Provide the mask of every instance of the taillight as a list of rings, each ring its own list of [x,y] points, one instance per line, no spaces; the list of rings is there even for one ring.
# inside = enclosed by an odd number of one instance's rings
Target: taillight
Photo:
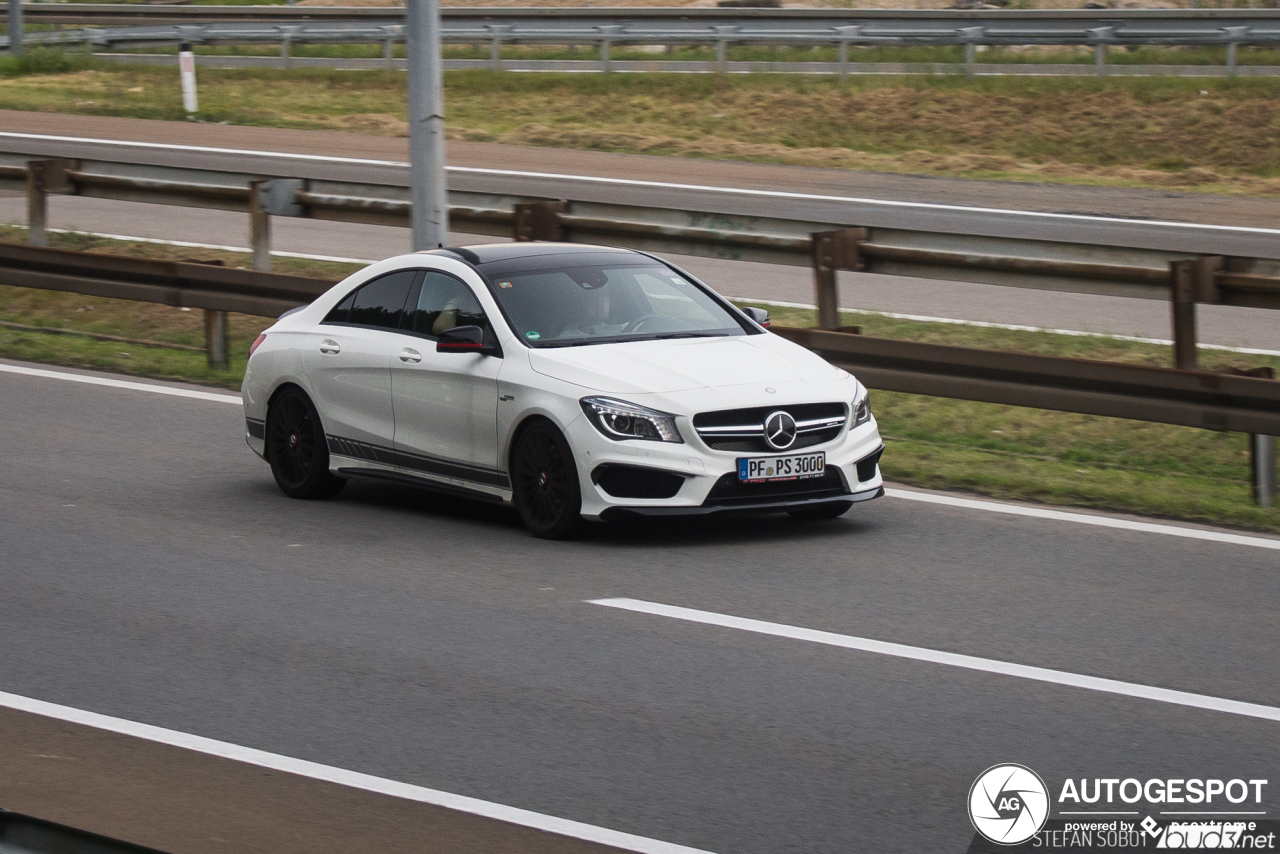
[[[260,345],[264,342],[267,334],[263,333],[258,336],[249,349],[249,357],[251,358]]]

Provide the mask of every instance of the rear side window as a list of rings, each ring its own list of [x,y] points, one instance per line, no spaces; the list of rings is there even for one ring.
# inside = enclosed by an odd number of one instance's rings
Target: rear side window
[[[436,338],[444,331],[455,327],[472,325],[485,328],[487,320],[479,303],[470,289],[461,281],[447,274],[431,271],[425,271],[409,328],[417,334]]]
[[[348,323],[351,307],[355,297],[355,292],[352,292],[335,307],[324,319],[323,323],[338,323],[343,324]]]
[[[346,324],[378,328],[399,329],[404,321],[406,301],[419,272],[410,270],[392,273],[365,284],[345,299],[326,317],[325,322]]]

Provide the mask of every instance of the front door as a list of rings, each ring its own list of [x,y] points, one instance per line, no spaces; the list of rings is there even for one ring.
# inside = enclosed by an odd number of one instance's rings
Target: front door
[[[455,277],[438,271],[425,271],[415,304],[409,307],[412,314],[392,356],[391,371],[395,418],[395,445],[401,465],[415,473],[505,487],[506,477],[497,473],[497,375],[502,362],[500,357],[473,353],[437,353],[436,344],[439,334],[446,329],[467,325],[480,326],[492,337],[484,312],[469,286]]]

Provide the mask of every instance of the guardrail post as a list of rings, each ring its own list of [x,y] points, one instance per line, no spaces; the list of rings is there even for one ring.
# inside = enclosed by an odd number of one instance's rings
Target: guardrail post
[[[1183,370],[1195,370],[1197,366],[1197,336],[1196,303],[1221,303],[1221,293],[1216,281],[1216,275],[1224,267],[1225,259],[1220,256],[1206,256],[1200,258],[1170,262],[1171,292],[1171,315],[1174,346],[1174,366]]]
[[[964,60],[965,74],[968,78],[973,76],[977,41],[983,37],[984,31],[983,27],[966,27],[958,29],[958,35],[964,42]]]
[[[39,247],[47,247],[47,196],[43,182],[43,176],[39,161],[28,162],[27,181],[27,200],[28,244]]]
[[[727,51],[728,39],[725,37],[736,32],[739,28],[736,26],[715,26],[714,28],[718,36],[715,47],[716,57],[716,74],[724,74],[727,70]]]
[[[282,67],[286,70],[290,69],[291,65],[291,45],[293,37],[299,31],[296,26],[277,27],[281,35],[281,39],[280,54]]]
[[[56,159],[27,161],[27,201],[28,241],[31,246],[47,247],[47,195],[52,192],[64,192],[70,189],[66,171],[74,165],[71,161]]]
[[[838,45],[838,72],[840,81],[847,79],[848,71],[849,40],[858,36],[861,27],[854,25],[834,27],[839,36]]]
[[[568,202],[563,200],[518,203],[515,207],[513,238],[517,242],[538,241],[557,241],[564,240],[566,235],[558,215],[568,211]]]
[[[846,228],[833,231],[812,234],[812,262],[814,275],[815,297],[819,327],[832,330],[840,329],[837,270],[857,270],[861,265],[859,246],[867,237],[867,230],[862,228]]]
[[[1226,56],[1227,73],[1229,77],[1235,77],[1237,73],[1237,48],[1239,43],[1247,39],[1250,28],[1247,26],[1223,27],[1223,34],[1230,40],[1227,45]]]
[[[1114,27],[1101,27],[1088,30],[1089,39],[1094,42],[1095,66],[1095,73],[1100,77],[1105,76],[1107,72],[1106,66],[1108,46],[1107,41],[1113,37]]]
[[[390,25],[381,27],[383,34],[383,52],[385,67],[389,70],[394,70],[395,66],[394,47],[395,41],[403,36],[403,27],[399,25]]]
[[[1277,462],[1276,439],[1273,435],[1250,434],[1251,480],[1253,502],[1262,507],[1270,507],[1274,505],[1277,494]]]
[[[512,25],[491,25],[485,28],[491,33],[490,44],[490,66],[492,71],[497,72],[502,70],[501,57],[501,53],[503,36],[511,32],[513,28]]]
[[[602,67],[602,72],[606,74],[611,73],[611,52],[612,36],[621,32],[623,28],[618,25],[609,25],[595,28],[602,34],[602,39],[600,47],[600,59]]]
[[[268,180],[258,180],[250,182],[249,210],[250,224],[250,243],[252,250],[252,261],[254,270],[269,272],[271,268],[270,241],[270,215],[267,211],[265,195],[269,193],[272,181]]]
[[[1174,367],[1184,370],[1193,370],[1197,367],[1196,326],[1195,274],[1196,261],[1192,260],[1171,262],[1171,311],[1172,333],[1174,345]]]
[[[209,367],[213,369],[224,369],[228,368],[227,343],[227,324],[228,316],[226,311],[206,309],[204,313],[205,336]]]

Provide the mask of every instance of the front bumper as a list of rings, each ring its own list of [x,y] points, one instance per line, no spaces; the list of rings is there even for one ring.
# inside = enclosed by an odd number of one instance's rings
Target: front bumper
[[[629,516],[703,516],[722,513],[783,511],[825,504],[861,502],[883,495],[883,483],[877,462],[884,448],[874,419],[854,429],[847,429],[829,443],[805,448],[804,452],[825,452],[827,473],[820,479],[754,485],[740,484],[737,479],[737,459],[744,454],[710,449],[694,437],[681,444],[640,441],[617,442],[605,438],[583,417],[571,423],[566,431],[578,465],[584,518],[605,520]],[[618,467],[657,473],[671,481],[680,478],[679,487],[665,497],[623,497],[606,489],[610,479],[601,477],[599,472]]]

